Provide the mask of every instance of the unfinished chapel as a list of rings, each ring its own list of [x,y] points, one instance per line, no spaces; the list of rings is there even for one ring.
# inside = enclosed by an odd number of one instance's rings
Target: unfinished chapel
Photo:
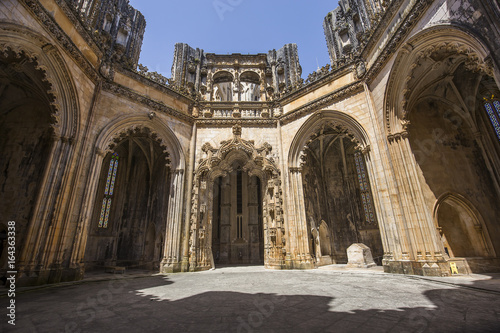
[[[313,73],[302,73],[296,44],[289,44],[256,54],[216,54],[185,44],[176,44],[170,79],[138,63],[147,20],[125,0],[0,0],[0,276],[9,270],[8,222],[15,221],[15,265],[19,286],[81,280],[86,272],[110,267],[141,268],[163,273],[209,270],[222,265],[262,265],[269,269],[313,269],[325,265],[349,263],[348,249],[354,245],[371,252],[373,262],[389,273],[441,276],[500,271],[500,0],[340,0],[325,17],[323,27],[331,62]]]

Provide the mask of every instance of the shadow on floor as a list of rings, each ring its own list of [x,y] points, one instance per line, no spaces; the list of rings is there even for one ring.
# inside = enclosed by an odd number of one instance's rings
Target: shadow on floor
[[[306,295],[280,295],[259,293],[255,294],[221,291],[208,291],[178,300],[169,300],[168,288],[162,288],[173,283],[165,275],[141,279],[114,279],[107,282],[64,287],[52,290],[34,292],[19,299],[17,332],[304,332],[499,332],[500,297],[498,293],[482,292],[459,287],[429,290],[423,294],[434,304],[433,308],[409,307],[387,310],[379,308],[350,311],[343,310],[343,302],[333,297]],[[359,298],[360,309],[366,303],[360,295],[352,295]],[[5,321],[1,321],[0,326],[2,332],[6,331]]]

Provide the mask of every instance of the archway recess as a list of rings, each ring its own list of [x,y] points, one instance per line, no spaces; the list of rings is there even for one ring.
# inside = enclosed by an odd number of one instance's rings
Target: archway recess
[[[481,270],[500,270],[500,261],[491,254],[500,250],[500,243],[494,241],[500,234],[497,222],[499,217],[497,208],[500,197],[500,146],[484,105],[485,98],[498,95],[500,91],[495,82],[494,76],[498,71],[491,63],[488,48],[470,32],[454,26],[436,26],[418,33],[401,47],[390,75],[386,93],[386,131],[394,179],[399,195],[395,206],[402,211],[399,223],[401,239],[401,253],[395,253],[388,263],[391,271],[415,274],[450,275],[449,256],[466,256],[467,260],[459,261],[459,272],[468,272],[482,266]],[[446,197],[434,213],[435,203]],[[400,260],[416,261],[411,267]],[[462,193],[462,199],[458,200],[458,195],[449,196],[448,193]],[[483,218],[484,224],[478,223],[479,215]],[[465,233],[461,239],[456,233]],[[479,212],[472,215],[473,208]]]
[[[484,220],[480,213],[464,196],[453,193],[444,193],[436,202],[433,215],[435,223],[441,237],[445,251],[445,255],[452,260],[459,258],[468,258],[468,264],[474,271],[479,269],[475,266],[482,262],[484,265],[485,261],[477,258],[492,258],[496,257],[495,249],[492,243]]]
[[[170,157],[167,147],[156,140],[149,128],[145,127],[132,130],[119,136],[117,142],[110,147],[112,151],[106,154],[99,176],[99,182],[90,225],[85,256],[86,270],[95,269],[101,269],[107,266],[117,266],[131,268],[142,268],[159,270],[160,264],[164,257],[163,253],[164,249],[163,239],[166,234],[167,218],[169,211],[170,183],[174,177],[170,168]]]
[[[103,181],[109,170],[111,156],[116,153],[128,156],[125,161],[120,161],[122,169],[127,164],[132,165],[116,177],[122,176],[133,183],[143,174],[132,171],[143,168],[148,175],[148,191],[140,200],[149,200],[146,204],[149,219],[142,232],[146,233],[148,227],[155,229],[135,239],[137,249],[146,244],[150,238],[143,242],[145,236],[155,235],[154,244],[148,243],[149,248],[154,248],[153,254],[144,252],[144,257],[153,256],[153,263],[148,263],[141,259],[130,260],[130,265],[158,268],[158,256],[162,254],[159,271],[179,271],[181,258],[182,214],[184,198],[184,179],[185,157],[179,141],[170,128],[158,117],[152,117],[148,114],[119,118],[107,125],[101,132],[96,141],[95,155],[90,168],[88,185],[80,218],[82,222],[82,232],[78,235],[72,257],[74,263],[83,262],[85,257],[89,258],[96,263],[100,263],[118,261],[118,246],[119,236],[114,235],[115,241],[111,240],[102,246],[103,252],[94,256],[85,255],[89,237],[95,236],[100,217],[93,215],[101,211],[104,192]],[[107,258],[106,254],[107,243],[110,243]],[[130,169],[132,176],[126,176]],[[155,190],[154,187],[161,187],[161,190]],[[135,147],[131,151],[129,144]],[[128,239],[133,236],[128,232]],[[133,163],[127,162],[130,157]],[[100,204],[96,204],[97,200],[101,200]],[[129,143],[124,145],[125,140]]]
[[[246,246],[250,249],[257,244],[260,237],[263,242],[263,260],[266,268],[284,268],[285,262],[285,230],[282,216],[280,173],[270,154],[272,147],[265,142],[261,148],[255,147],[254,142],[241,139],[241,127],[237,124],[233,128],[233,139],[222,141],[219,148],[214,148],[207,142],[202,148],[205,155],[197,167],[192,193],[192,207],[190,225],[189,271],[210,269],[215,266],[215,260],[223,257],[228,258],[228,262],[233,262],[230,258],[240,259],[251,264],[256,258],[258,251],[251,255],[238,248],[238,242],[245,237],[248,241]],[[240,237],[227,237],[227,251],[221,247],[220,258],[214,258],[212,249],[214,228],[214,184],[235,172],[248,174],[249,178],[257,177],[260,189],[257,195],[261,202],[251,202],[262,207],[262,226],[260,231],[258,222],[247,228],[239,227],[231,231],[226,231],[230,234],[241,232]],[[236,254],[228,253],[237,250]],[[261,237],[258,232],[263,232]]]
[[[381,263],[384,251],[379,223],[375,208],[377,198],[373,196],[370,181],[370,145],[363,127],[349,115],[338,111],[322,111],[312,116],[299,130],[290,150],[289,158],[291,187],[299,191],[290,190],[294,197],[293,206],[295,220],[289,222],[301,229],[304,227],[310,240],[306,250],[313,258],[314,264],[319,265],[335,263],[347,263],[347,248],[354,243],[364,243],[370,247],[377,261]],[[297,247],[304,246],[298,242]]]
[[[76,176],[69,173],[69,168],[75,164],[80,125],[79,112],[79,100],[71,74],[63,57],[51,41],[31,29],[8,22],[0,22],[0,105],[0,118],[2,136],[0,151],[2,170],[2,190],[4,198],[2,210],[6,219],[16,221],[16,230],[19,234],[16,240],[16,268],[18,272],[18,286],[49,283],[80,278],[79,271],[68,267],[68,258],[71,252],[71,243],[63,240],[71,238],[72,220],[68,218]],[[16,203],[9,202],[8,198],[12,198]]]

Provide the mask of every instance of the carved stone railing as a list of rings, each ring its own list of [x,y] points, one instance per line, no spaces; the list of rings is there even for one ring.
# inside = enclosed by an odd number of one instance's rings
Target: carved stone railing
[[[271,118],[275,115],[269,104],[260,102],[210,102],[204,104],[202,107],[202,112],[200,116],[204,118],[227,119],[237,118],[244,119],[254,119]]]
[[[157,72],[153,72],[149,71],[148,67],[141,64],[138,64],[137,68],[129,69],[133,72],[155,83],[168,88],[179,93],[180,94],[186,97],[195,99],[199,98],[200,94],[193,94],[188,88],[181,86],[176,85],[172,80],[173,79],[168,78]]]

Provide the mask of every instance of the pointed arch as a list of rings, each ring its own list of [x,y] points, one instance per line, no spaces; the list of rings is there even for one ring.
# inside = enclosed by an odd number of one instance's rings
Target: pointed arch
[[[214,256],[212,250],[212,239],[214,192],[214,184],[219,177],[226,177],[234,171],[238,173],[245,172],[251,177],[256,176],[260,182],[257,203],[261,208],[264,219],[262,223],[263,229],[263,257],[265,266],[273,268],[284,268],[284,258],[283,249],[285,241],[282,209],[280,171],[270,154],[272,150],[271,144],[265,143],[260,147],[256,147],[254,141],[242,139],[242,126],[236,125],[232,128],[233,138],[221,142],[219,148],[215,148],[208,142],[201,147],[205,155],[196,169],[191,198],[192,205],[190,221],[191,226],[189,259],[190,271],[207,269],[214,266]],[[242,215],[239,215],[237,230],[242,230],[244,224]],[[249,232],[251,238],[255,240],[260,231],[254,229],[255,232]],[[236,186],[241,189],[241,184]]]
[[[451,192],[446,192],[437,199],[433,211],[433,216],[434,222],[441,234],[446,234],[446,230],[443,230],[444,226],[440,220],[440,210],[446,205],[448,205],[459,214],[465,215],[466,216],[461,216],[460,221],[453,221],[456,223],[463,223],[463,226],[455,225],[456,229],[462,227],[472,242],[477,254],[481,254],[487,257],[496,257],[495,250],[491,241],[487,227],[481,213],[477,209],[467,198],[457,193]],[[449,235],[446,235],[448,243],[452,243],[453,239],[449,239]]]
[[[52,44],[49,40],[35,31],[20,25],[8,22],[0,22],[0,52],[5,52],[11,50],[20,56],[24,54],[27,58],[35,62],[37,68],[43,71],[47,82],[52,86],[49,92],[55,99],[52,103],[53,111],[52,118],[55,135],[59,137],[72,138],[76,138],[78,134],[80,125],[79,100],[73,79],[64,60],[57,47]]]
[[[40,141],[41,145],[36,150],[41,157],[40,162],[27,164],[39,174],[30,171],[26,176],[26,180],[35,184],[29,197],[28,213],[18,220],[22,234],[19,238],[18,270],[21,283],[33,283],[36,279],[38,284],[56,281],[61,278],[61,274],[50,274],[43,272],[50,270],[54,262],[63,262],[66,251],[63,239],[70,228],[66,228],[70,223],[68,208],[72,199],[63,196],[68,195],[71,187],[77,176],[67,171],[75,159],[81,127],[80,103],[72,73],[58,47],[53,42],[36,31],[12,22],[2,21],[0,25],[0,52],[3,58],[13,60],[6,65],[19,69],[28,79],[22,78],[23,84],[30,81],[41,89],[37,94],[41,93],[45,96],[43,110],[32,100],[26,100],[33,105],[33,114],[46,116],[44,123],[32,123],[32,129],[44,129],[46,137]],[[18,125],[26,120],[19,114],[14,114]],[[24,128],[20,135],[32,135],[31,131]],[[11,103],[8,108],[21,105],[25,101]],[[28,147],[27,141],[23,139],[21,145]],[[60,233],[52,233],[50,229],[63,231]],[[58,265],[62,271],[69,267]],[[39,276],[32,280],[31,276]]]
[[[494,76],[498,84],[500,77],[498,69],[494,69],[491,59],[491,52],[481,38],[460,27],[452,25],[437,25],[420,32],[411,38],[400,48],[390,74],[385,94],[385,106],[386,134],[391,135],[403,131],[407,122],[408,112],[410,111],[409,100],[413,91],[408,88],[408,83],[412,78],[413,73],[423,59],[432,55],[435,51],[442,50],[455,54],[463,56],[466,68],[472,71],[481,72],[489,76]]]
[[[102,130],[97,139],[95,144],[97,151],[105,152],[109,151],[129,133],[140,132],[147,132],[150,137],[157,142],[167,151],[170,158],[170,165],[172,169],[184,170],[186,164],[185,157],[182,147],[178,139],[172,130],[163,122],[155,117],[152,121],[148,115],[140,115],[123,118],[120,118],[109,124]]]
[[[370,151],[370,142],[367,134],[365,130],[357,120],[343,112],[328,110],[324,110],[313,114],[302,126],[297,132],[290,146],[288,158],[288,164],[290,168],[299,167],[302,163],[301,158],[304,149],[317,129],[327,123],[334,125],[346,130],[349,138],[357,144],[357,148],[364,151]]]

